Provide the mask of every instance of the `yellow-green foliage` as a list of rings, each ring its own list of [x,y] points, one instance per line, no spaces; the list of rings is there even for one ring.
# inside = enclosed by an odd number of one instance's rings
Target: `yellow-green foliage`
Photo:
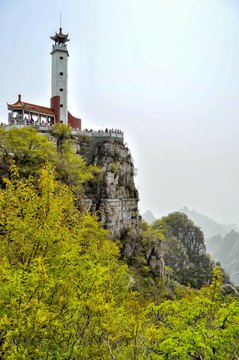
[[[162,300],[157,303],[143,299],[140,294],[131,290],[138,273],[119,261],[119,250],[116,244],[108,240],[106,231],[100,226],[96,217],[89,214],[82,215],[75,207],[75,198],[71,189],[55,179],[54,167],[48,164],[41,169],[37,186],[34,178],[22,179],[16,166],[12,164],[9,178],[4,179],[4,189],[0,191],[0,360],[63,360],[93,359],[100,360],[193,359],[230,360],[239,358],[239,308],[238,297],[226,296],[222,288],[220,271],[215,269],[212,283],[204,286],[199,290],[194,290],[189,287],[181,287],[175,300]],[[148,269],[144,261],[140,259],[144,268],[145,275],[143,287],[152,287],[152,280],[148,276]],[[158,281],[159,288],[163,286],[162,281]]]
[[[17,169],[14,164],[11,169],[11,180],[5,179],[5,190],[0,192],[0,316],[0,359],[110,359],[110,352],[122,347],[121,342],[134,338],[136,323],[134,306],[139,309],[137,295],[129,291],[127,268],[118,262],[119,252],[117,246],[107,239],[107,232],[100,227],[97,218],[86,214],[82,216],[74,206],[74,199],[69,188],[56,182],[52,167],[46,167],[42,169],[37,190],[31,179],[25,181],[19,178]]]
[[[47,137],[37,133],[36,129],[32,127],[13,128],[7,132],[0,128],[0,159],[2,165],[0,169],[0,176],[8,177],[8,171],[11,160],[14,160],[15,164],[19,166],[19,172],[22,177],[27,177],[31,174],[37,176],[42,165],[50,162],[54,164],[56,169],[56,178],[74,188],[75,192],[79,195],[82,191],[82,184],[87,181],[92,180],[96,174],[100,172],[100,169],[92,165],[87,167],[84,160],[72,150],[72,144],[70,138],[70,128],[65,125],[58,124],[52,128],[53,133],[58,137],[56,142],[60,141],[60,145],[55,146],[53,142],[49,141]]]
[[[57,178],[68,185],[71,186],[78,195],[82,194],[83,187],[82,186],[86,181],[93,180],[96,174],[100,173],[101,171],[97,166],[91,165],[87,166],[85,162],[82,157],[76,154],[75,153],[72,148],[72,144],[70,140],[66,140],[62,146],[60,155],[55,163],[56,164]]]
[[[239,352],[239,335],[238,331],[239,319],[239,306],[238,301],[228,297],[226,300],[221,289],[221,278],[219,269],[215,269],[212,284],[202,287],[201,291],[196,291],[189,288],[185,289],[184,293],[180,299],[176,301],[166,301],[161,304],[156,306],[152,304],[146,309],[145,314],[153,324],[146,329],[145,336],[147,339],[146,347],[154,354],[153,359],[215,359],[219,360],[224,359],[237,359]]]
[[[111,163],[110,162],[110,167],[111,171],[116,173],[119,169],[120,168],[120,164],[119,161],[115,161]]]
[[[6,133],[3,128],[0,128],[0,156],[2,167],[4,170],[1,175],[5,176],[8,170],[11,159],[14,159],[15,163],[21,167],[21,174],[24,176],[28,176],[32,172],[36,171],[42,166],[40,165],[48,161],[55,162],[56,149],[53,143],[49,141],[47,137],[42,135],[38,134],[36,129],[32,127],[22,127],[21,129],[13,128]]]
[[[61,153],[62,149],[65,140],[70,138],[71,136],[71,129],[69,125],[66,125],[61,123],[57,123],[53,125],[50,130],[50,134],[56,139],[57,151]]]

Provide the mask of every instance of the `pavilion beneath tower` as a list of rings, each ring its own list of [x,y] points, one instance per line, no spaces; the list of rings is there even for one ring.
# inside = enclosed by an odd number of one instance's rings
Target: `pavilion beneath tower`
[[[33,123],[39,125],[48,125],[50,126],[54,124],[56,116],[54,111],[52,108],[44,107],[39,105],[23,102],[19,93],[17,102],[13,104],[7,104],[9,112],[8,117],[8,121],[10,125],[22,125],[26,126]]]

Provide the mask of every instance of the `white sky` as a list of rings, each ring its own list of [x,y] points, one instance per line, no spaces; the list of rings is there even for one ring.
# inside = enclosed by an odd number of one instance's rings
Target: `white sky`
[[[136,181],[140,194],[140,208],[142,213],[149,209],[158,217],[179,209],[185,205],[222,223],[239,223],[239,171],[238,167],[239,139],[239,1],[235,0],[74,0],[61,1],[53,0],[0,0],[1,52],[0,121],[6,122],[7,116],[7,103],[14,103],[21,92],[23,101],[49,106],[51,79],[51,61],[50,54],[52,43],[49,37],[58,31],[61,11],[63,32],[68,33],[71,40],[68,44],[69,56],[69,109],[73,115],[83,118],[83,127],[98,129],[103,128],[120,128],[125,131],[125,140],[132,152],[138,172]]]

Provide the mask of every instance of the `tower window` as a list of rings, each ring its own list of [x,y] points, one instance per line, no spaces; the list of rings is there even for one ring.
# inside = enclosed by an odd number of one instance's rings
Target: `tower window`
[[[63,60],[64,59],[61,55],[60,58],[60,60]]]
[[[63,92],[63,88],[60,88],[60,92]]]
[[[60,75],[63,76],[63,72],[60,72]]]
[[[63,104],[60,104],[60,107],[63,107]]]

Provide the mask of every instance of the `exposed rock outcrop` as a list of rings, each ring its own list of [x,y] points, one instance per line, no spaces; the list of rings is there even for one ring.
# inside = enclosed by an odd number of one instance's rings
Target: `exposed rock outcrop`
[[[210,281],[212,277],[212,270],[215,264],[206,253],[206,248],[204,242],[204,236],[201,230],[183,213],[175,212],[153,223],[153,227],[157,232],[162,232],[165,238],[164,242],[165,244],[164,259],[165,265],[172,269],[172,275],[181,284],[186,285],[189,283],[194,287],[199,288],[204,284]],[[229,281],[229,278],[223,273],[224,281]]]
[[[125,255],[129,257],[133,254],[134,243],[139,235],[139,226],[140,218],[138,208],[138,192],[135,186],[134,179],[134,166],[131,155],[128,148],[124,145],[122,139],[115,139],[99,137],[79,137],[76,141],[77,151],[85,160],[88,165],[93,164],[102,168],[102,176],[100,181],[87,183],[86,192],[87,198],[91,200],[90,211],[94,212],[99,211],[100,219],[107,230],[109,230],[111,239],[121,238],[129,234],[132,241],[130,247],[126,246],[125,251]]]
[[[165,256],[165,247],[166,249],[165,242],[161,239],[156,237],[151,242],[149,246],[149,249],[147,255],[147,262],[153,274],[158,277],[162,279],[164,278],[166,274],[165,269],[164,254]]]
[[[146,238],[142,235],[141,219],[138,209],[139,196],[134,181],[135,169],[129,149],[124,144],[122,138],[79,136],[76,140],[75,150],[85,159],[87,165],[96,165],[102,169],[100,181],[91,181],[86,184],[85,191],[85,196],[81,201],[80,205],[83,211],[97,212],[104,227],[109,230],[111,240],[119,239],[121,243],[121,256],[127,258],[129,266],[134,266],[144,279],[152,277],[163,279],[167,279],[170,273],[175,280],[184,285],[190,283],[194,287],[198,288],[203,284],[210,281],[214,264],[206,253],[203,232],[183,213],[174,213],[164,218],[158,228],[158,221],[153,222],[153,226],[157,231]],[[165,240],[160,234],[164,234]]]

